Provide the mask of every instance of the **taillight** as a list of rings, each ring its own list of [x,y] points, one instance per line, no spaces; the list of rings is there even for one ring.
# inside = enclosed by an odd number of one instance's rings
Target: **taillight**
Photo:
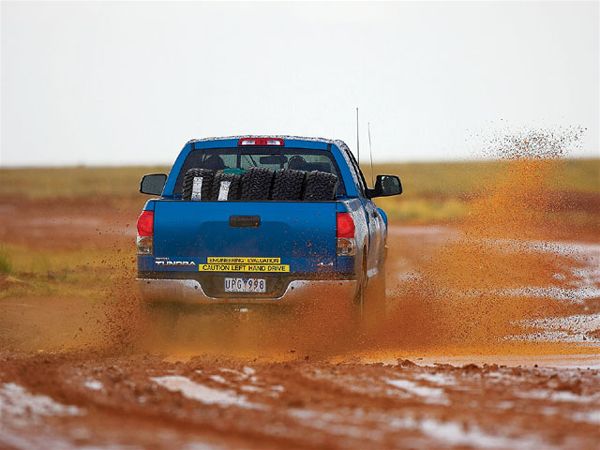
[[[355,225],[351,214],[346,212],[347,213],[337,213],[336,218],[336,238],[337,236],[336,252],[338,256],[354,256],[356,253],[356,246],[354,237],[355,235]]]
[[[151,255],[153,252],[153,239],[154,217],[154,211],[143,211],[139,217],[137,223],[137,229],[138,233],[136,243],[138,254],[142,254]]]
[[[339,238],[354,238],[355,232],[355,226],[354,221],[350,213],[337,213],[336,220],[337,218],[337,223],[336,236]]]
[[[139,217],[137,223],[138,236],[153,236],[154,216],[154,211],[143,211]]]
[[[238,146],[284,146],[284,140],[280,138],[241,138],[238,142]]]

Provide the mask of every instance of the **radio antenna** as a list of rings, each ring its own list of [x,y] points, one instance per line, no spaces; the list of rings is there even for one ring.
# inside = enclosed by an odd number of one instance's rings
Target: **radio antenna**
[[[360,155],[359,136],[359,109],[360,108],[356,107],[356,142],[357,154],[357,158],[359,166],[360,166]]]
[[[371,135],[370,122],[368,122],[368,138],[369,148],[370,162],[370,166],[371,178],[372,186],[374,186],[374,182],[373,161],[372,146]]]

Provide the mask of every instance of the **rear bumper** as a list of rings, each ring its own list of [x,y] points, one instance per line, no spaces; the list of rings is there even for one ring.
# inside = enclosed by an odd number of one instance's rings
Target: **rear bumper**
[[[137,284],[143,299],[152,302],[167,302],[199,304],[302,304],[317,298],[334,299],[352,299],[356,293],[357,281],[352,279],[336,280],[295,280],[290,282],[283,295],[275,298],[253,297],[246,296],[242,297],[211,297],[205,294],[199,281],[191,279],[167,279],[137,278]]]

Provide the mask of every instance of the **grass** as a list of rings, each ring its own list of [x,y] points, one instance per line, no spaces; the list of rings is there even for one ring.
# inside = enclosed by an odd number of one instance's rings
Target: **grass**
[[[12,273],[13,267],[12,262],[7,251],[4,247],[0,247],[0,274],[3,274],[7,275],[11,273]]]
[[[386,211],[389,217],[406,222],[421,223],[437,223],[446,221],[452,219],[460,219],[466,215],[468,211],[467,202],[455,198],[441,199],[428,199],[416,197],[418,198],[405,198],[401,200],[394,198],[382,198],[376,200],[377,205]]]
[[[67,199],[93,197],[102,197],[106,198],[117,197],[138,197],[139,181],[143,174],[159,172],[168,173],[168,167],[131,167],[85,167],[51,168],[11,169],[0,169],[0,177],[3,181],[0,185],[0,197],[7,196],[15,196],[33,199],[62,198]]]
[[[456,197],[470,195],[476,193],[507,170],[509,162],[505,161],[469,161],[463,162],[405,163],[395,163],[374,165],[374,173],[389,174],[394,174],[401,177],[407,195],[414,195],[420,197]],[[556,162],[556,177],[545,180],[545,188],[552,191],[565,191],[589,193],[600,193],[600,159],[573,159]],[[371,172],[368,166],[363,165],[362,170],[369,181]]]
[[[75,250],[38,248],[34,251],[27,245],[6,244],[0,249],[0,272],[12,275],[14,282],[9,284],[0,290],[0,299],[17,295],[69,296],[74,297],[79,296],[92,299],[100,298],[107,285],[106,279],[113,279],[117,273],[122,272],[122,268],[131,266],[131,255],[126,252],[115,252],[114,247],[100,248],[86,247]],[[9,270],[5,273],[1,268],[3,259],[9,263]]]
[[[390,217],[405,221],[419,223],[445,222],[463,218],[469,212],[469,203],[473,198],[489,192],[489,186],[495,186],[500,178],[509,171],[510,161],[472,161],[468,162],[380,164],[374,167],[374,174],[394,174],[400,176],[404,187],[403,196],[377,199],[377,204],[387,211]],[[555,198],[570,197],[586,198],[592,201],[588,206],[594,210],[593,199],[600,203],[600,159],[576,159],[557,161],[549,176],[542,178],[540,187],[546,196]],[[598,211],[554,211],[557,220],[574,220],[583,226],[596,226],[599,221]],[[521,189],[521,179],[513,179],[515,192]],[[370,167],[363,167],[366,179],[371,179]]]

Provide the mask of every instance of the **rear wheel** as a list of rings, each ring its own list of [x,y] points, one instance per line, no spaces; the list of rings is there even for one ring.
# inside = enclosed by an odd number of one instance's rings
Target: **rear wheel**
[[[363,262],[357,280],[357,289],[352,302],[352,326],[356,329],[360,329],[363,321],[365,301],[368,279],[366,272],[366,248],[363,252]]]
[[[354,298],[354,325],[367,330],[372,329],[382,322],[385,318],[386,312],[386,283],[385,274],[382,269],[376,276],[369,278],[367,275],[367,265],[366,256],[363,259],[362,275],[358,281],[358,288]]]

